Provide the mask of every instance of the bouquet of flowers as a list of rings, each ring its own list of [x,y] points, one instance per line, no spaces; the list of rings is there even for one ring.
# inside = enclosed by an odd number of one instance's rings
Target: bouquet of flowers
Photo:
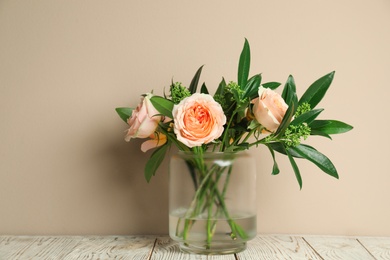
[[[143,138],[147,139],[141,146],[142,151],[154,150],[145,166],[145,178],[149,182],[164,158],[169,148],[174,145],[181,151],[197,154],[200,158],[187,163],[199,171],[198,175],[193,178],[197,191],[189,208],[183,218],[185,222],[179,234],[185,240],[192,225],[191,218],[208,210],[207,241],[211,241],[215,224],[211,219],[218,214],[230,215],[224,205],[224,192],[217,189],[215,185],[219,175],[230,166],[206,166],[201,156],[208,151],[216,151],[226,153],[234,153],[264,144],[270,151],[274,164],[272,170],[273,175],[279,174],[279,170],[275,154],[277,152],[288,157],[300,188],[302,188],[302,178],[296,162],[296,158],[309,160],[330,176],[338,178],[337,170],[330,160],[323,154],[311,146],[300,142],[313,134],[331,139],[330,135],[344,133],[352,129],[352,126],[337,120],[321,120],[317,118],[324,109],[317,107],[331,84],[335,73],[331,72],[320,78],[310,85],[298,100],[293,76],[289,76],[280,94],[275,91],[282,84],[277,82],[262,82],[262,74],[257,74],[249,78],[250,62],[250,47],[246,38],[239,60],[237,81],[226,81],[223,77],[213,96],[203,82],[197,94],[198,84],[203,66],[198,69],[188,88],[179,82],[172,82],[168,92],[162,96],[146,93],[141,98],[141,103],[135,108],[121,107],[116,109],[117,113],[129,126],[125,138],[126,142],[133,138]],[[230,235],[233,239],[246,237],[245,231],[232,220],[228,218],[229,225],[232,231]],[[210,206],[215,208],[210,212]]]

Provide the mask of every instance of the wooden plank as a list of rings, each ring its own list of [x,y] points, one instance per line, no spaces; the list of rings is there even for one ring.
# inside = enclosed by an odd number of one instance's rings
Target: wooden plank
[[[168,237],[142,236],[29,236],[0,236],[0,259],[127,259],[144,260],[175,259],[192,260],[196,259],[203,260],[231,260],[238,259],[242,260],[261,259],[390,259],[390,238],[383,238],[361,237],[357,238],[345,237],[331,237],[308,236],[303,237],[295,236],[258,235],[254,240],[248,242],[248,246],[246,250],[236,255],[213,256],[193,255],[181,252],[177,243],[173,241]]]
[[[155,236],[92,236],[88,237],[83,237],[79,242],[74,250],[67,255],[64,259],[122,259],[143,260],[147,260],[151,254],[155,240]]]
[[[115,258],[124,259],[144,260],[148,259],[154,245],[155,237],[147,236],[98,236],[84,237],[78,236],[66,237],[46,237],[24,236],[11,236],[7,237],[1,237],[0,242],[0,259],[111,259]]]
[[[234,260],[235,258],[233,254],[227,255],[198,255],[185,253],[180,251],[178,243],[174,241],[168,237],[158,237],[156,245],[152,255],[151,260],[179,260],[177,259],[184,260]]]
[[[238,258],[243,260],[274,259],[321,259],[315,252],[301,237],[284,235],[258,235],[255,239],[248,242],[246,250],[242,252],[237,254]]]
[[[70,252],[75,248],[81,238],[69,237],[55,237],[21,236],[9,236],[7,237],[3,236],[0,241],[0,259],[62,259]]]
[[[330,260],[335,259],[375,259],[355,238],[347,237],[326,237],[308,236],[303,237],[317,253],[324,259]]]
[[[358,240],[374,257],[378,260],[390,259],[390,237],[359,237]]]

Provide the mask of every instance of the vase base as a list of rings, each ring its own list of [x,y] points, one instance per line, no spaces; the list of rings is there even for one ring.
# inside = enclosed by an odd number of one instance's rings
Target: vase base
[[[180,248],[181,251],[192,254],[213,255],[219,255],[232,254],[241,252],[245,250],[247,246],[246,242],[243,242],[239,243],[212,243],[212,245],[208,248],[203,244],[195,244],[181,243],[179,244]]]

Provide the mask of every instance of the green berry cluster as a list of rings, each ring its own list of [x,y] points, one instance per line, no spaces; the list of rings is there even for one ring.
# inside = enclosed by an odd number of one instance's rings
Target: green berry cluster
[[[311,110],[311,107],[309,103],[305,102],[303,103],[297,107],[297,109],[294,116],[297,117],[300,115],[301,115]]]
[[[287,146],[292,147],[296,146],[300,144],[302,139],[306,140],[308,136],[309,136],[311,132],[311,128],[306,124],[308,123],[301,123],[303,124],[295,125],[290,125],[286,130],[284,134],[284,139],[283,137],[284,142]]]
[[[190,91],[179,82],[176,82],[171,85],[170,89],[172,101],[176,104],[180,103],[180,101],[187,97],[191,96],[191,95]]]

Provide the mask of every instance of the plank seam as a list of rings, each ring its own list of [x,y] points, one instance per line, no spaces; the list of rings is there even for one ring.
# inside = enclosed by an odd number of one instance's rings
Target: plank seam
[[[368,250],[360,240],[356,238],[357,242],[370,254],[373,258],[373,259],[377,260],[375,256]]]
[[[324,260],[324,258],[316,251],[318,250],[314,250],[316,249],[303,237],[302,236],[303,241],[309,246],[320,259]]]
[[[148,255],[147,260],[151,260],[151,258],[153,254],[157,241],[157,237],[154,242],[153,246]]]

